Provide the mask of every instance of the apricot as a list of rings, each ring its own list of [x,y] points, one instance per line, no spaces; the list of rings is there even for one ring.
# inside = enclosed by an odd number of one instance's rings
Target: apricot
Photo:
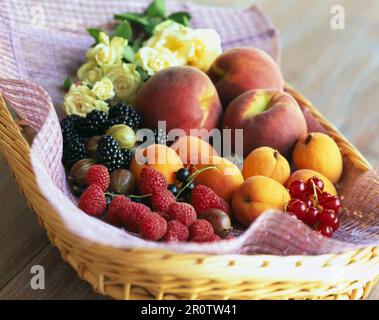
[[[196,169],[201,169],[208,165],[214,165],[216,168],[206,170],[196,176],[195,181],[194,179],[195,184],[201,184],[206,186],[210,188],[217,194],[225,200],[230,202],[236,190],[244,181],[243,175],[237,166],[230,161],[224,158],[217,156],[211,156],[208,164],[200,164],[196,165]]]
[[[275,209],[284,210],[287,203],[290,199],[289,193],[285,187],[275,180],[264,176],[254,176],[249,178],[238,188],[233,197],[232,206],[233,213],[240,222],[246,226],[248,226],[259,216],[265,211],[269,209]]]
[[[176,140],[170,147],[175,150],[178,154],[182,161],[185,166],[191,164],[208,163],[211,156],[218,155],[217,151],[208,143],[202,139],[194,136],[183,136]]]
[[[341,153],[338,146],[334,140],[326,134],[317,132],[313,132],[308,134],[305,138],[300,139],[297,143],[293,152],[293,163],[297,169],[312,169],[326,176],[332,183],[336,183],[340,179],[343,169],[343,161]]]
[[[130,164],[130,170],[138,182],[142,170],[145,166],[149,166],[162,173],[166,179],[169,184],[177,183],[176,182],[175,174],[179,169],[183,168],[183,163],[180,158],[174,150],[164,145],[158,144],[154,144],[143,149],[137,150]]]
[[[307,169],[301,169],[293,172],[290,176],[286,183],[287,189],[293,181],[297,180],[301,180],[305,182],[310,178],[314,177],[315,176],[322,180],[324,183],[324,191],[337,196],[337,192],[335,187],[331,181],[326,177],[320,173],[313,170]]]
[[[290,167],[288,161],[276,150],[272,148],[268,147],[261,147],[252,151],[244,161],[243,166],[242,173],[245,179],[247,179],[251,177],[260,175],[272,178],[282,184],[285,184],[290,175]]]

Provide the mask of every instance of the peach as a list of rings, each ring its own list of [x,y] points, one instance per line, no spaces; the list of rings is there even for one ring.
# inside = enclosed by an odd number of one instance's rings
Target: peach
[[[217,156],[218,154],[216,150],[208,143],[202,139],[194,136],[184,136],[177,139],[170,147],[175,150],[178,154],[182,161],[185,166],[191,164],[208,163],[211,156]]]
[[[246,180],[238,189],[233,196],[232,205],[233,213],[240,222],[247,227],[259,216],[265,211],[269,209],[275,209],[284,210],[287,203],[290,199],[290,196],[286,188],[281,184],[275,180],[264,176],[253,176]]]
[[[315,176],[322,180],[324,183],[324,191],[325,191],[333,195],[337,195],[337,192],[335,187],[331,181],[326,177],[320,173],[313,170],[307,169],[301,169],[293,172],[290,176],[286,183],[287,189],[293,181],[297,180],[301,180],[305,182],[310,178],[314,177]]]
[[[245,92],[252,89],[264,89],[283,90],[284,83],[282,74],[279,67],[271,57],[263,51],[255,48],[242,47],[228,50],[219,56],[215,61],[208,72],[208,74],[215,85],[220,97],[222,103],[225,109],[233,99]]]
[[[243,166],[242,173],[245,179],[245,180],[253,176],[257,176],[259,175],[269,177],[277,181],[282,184],[286,182],[290,175],[290,167],[288,162],[278,151],[273,149],[269,147],[261,147],[252,151],[244,161]]]
[[[152,167],[163,174],[169,184],[173,184],[176,183],[175,173],[180,169],[183,168],[183,164],[180,158],[174,150],[164,145],[158,144],[154,144],[142,149],[137,149],[135,155],[130,164],[130,170],[138,182],[142,169],[146,166]]]
[[[178,128],[182,129],[188,134],[190,134],[190,129],[196,129],[203,128],[210,130],[218,126],[222,116],[222,107],[215,87],[207,75],[200,70],[190,67],[184,66],[182,67],[173,67],[165,69],[157,73],[153,76],[142,86],[137,95],[136,100],[136,110],[141,114],[143,121],[143,126],[149,128],[157,128],[159,121],[166,121],[166,127],[167,131]]]
[[[224,158],[217,156],[211,156],[208,164],[202,164],[196,165],[196,169],[201,169],[208,165],[214,165],[216,169],[209,169],[204,171],[196,176],[195,181],[194,179],[195,184],[201,184],[206,186],[210,188],[217,194],[225,200],[229,202],[232,200],[233,195],[238,187],[244,182],[244,179],[241,172],[237,166],[228,160]]]
[[[228,107],[224,115],[223,127],[232,129],[232,149],[236,142],[234,137],[235,129],[243,129],[243,152],[245,157],[255,149],[262,146],[268,146],[277,150],[285,156],[289,155],[298,140],[306,135],[307,131],[306,122],[299,106],[294,98],[288,94],[280,91],[268,90],[250,90],[236,98]]]
[[[299,140],[293,152],[293,163],[297,169],[312,169],[326,176],[332,183],[336,183],[341,177],[343,169],[343,161],[341,153],[338,146],[334,140],[326,134],[317,132],[313,132],[308,134],[305,138]]]

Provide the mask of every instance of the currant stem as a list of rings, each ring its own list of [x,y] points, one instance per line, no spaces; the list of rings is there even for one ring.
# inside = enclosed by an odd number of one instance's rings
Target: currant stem
[[[185,185],[178,193],[176,197],[176,199],[178,199],[185,189],[193,182],[197,175],[205,171],[210,169],[214,169],[218,170],[219,169],[215,166],[213,165],[209,165],[205,167],[196,171],[190,175],[188,181]]]
[[[316,202],[317,207],[319,205],[317,192],[317,188],[313,180],[311,180],[314,192],[314,198]]]

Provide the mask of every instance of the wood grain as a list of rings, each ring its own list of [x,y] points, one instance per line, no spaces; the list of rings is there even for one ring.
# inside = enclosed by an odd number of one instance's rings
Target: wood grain
[[[285,78],[313,102],[325,116],[329,119],[355,144],[374,166],[379,165],[379,109],[378,105],[379,97],[379,20],[379,0],[339,0],[338,4],[343,5],[346,15],[346,28],[342,30],[332,30],[330,26],[330,8],[337,2],[330,0],[315,1],[291,0],[260,0],[255,2],[246,0],[199,0],[194,2],[210,5],[246,7],[258,3],[272,19],[281,32],[282,44],[282,67]],[[103,299],[103,297],[94,293],[87,283],[80,280],[73,270],[60,257],[58,252],[48,241],[43,230],[38,226],[34,213],[27,208],[25,200],[18,190],[4,162],[0,159],[0,299]],[[32,290],[30,286],[30,267],[36,264],[44,266],[46,273],[46,290]],[[379,300],[379,284],[373,290],[369,298],[373,300]]]

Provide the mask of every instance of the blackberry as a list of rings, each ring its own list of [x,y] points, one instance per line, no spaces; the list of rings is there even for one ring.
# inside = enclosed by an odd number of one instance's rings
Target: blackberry
[[[117,124],[124,124],[129,126],[135,130],[139,129],[141,125],[141,117],[138,112],[131,107],[127,105],[122,103],[119,103],[109,109],[109,118],[113,121],[117,121],[116,125]]]
[[[116,169],[122,168],[124,164],[124,160],[122,152],[118,144],[114,138],[107,135],[103,135],[98,142],[97,152],[99,157],[100,162],[106,166],[110,172]]]
[[[82,159],[86,158],[86,154],[84,141],[83,139],[79,137],[75,137],[69,141],[64,145],[63,152],[63,156],[62,161],[65,167],[70,168],[78,161]]]
[[[155,143],[158,144],[166,145],[167,143],[167,137],[166,132],[159,128],[160,129],[153,129],[154,134],[155,138]]]
[[[129,166],[129,164],[132,159],[134,154],[132,150],[127,149],[123,149],[121,150],[123,157],[124,163],[123,167],[126,168],[130,167]]]
[[[85,119],[81,122],[80,127],[81,125],[81,131],[84,136],[89,137],[96,135],[100,135],[104,133],[109,127],[109,124],[108,117],[107,113],[98,110],[94,110],[87,114]]]
[[[68,143],[67,142],[79,137],[78,127],[80,122],[81,117],[77,115],[69,115],[68,117],[64,118],[61,122],[61,128],[63,139],[64,144]]]

